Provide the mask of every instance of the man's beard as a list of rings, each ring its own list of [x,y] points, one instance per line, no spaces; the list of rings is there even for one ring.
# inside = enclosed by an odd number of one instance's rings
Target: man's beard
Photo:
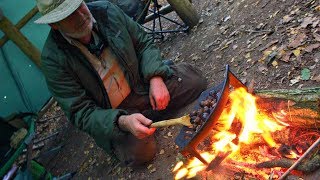
[[[79,39],[84,37],[90,34],[91,34],[92,30],[93,23],[91,19],[90,22],[91,23],[82,30],[77,31],[75,32],[69,33],[65,32],[65,36],[66,35],[70,37],[75,39]]]

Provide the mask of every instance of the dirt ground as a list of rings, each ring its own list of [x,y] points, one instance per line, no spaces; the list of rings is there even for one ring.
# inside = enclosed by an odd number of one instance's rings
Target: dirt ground
[[[163,57],[167,59],[173,59],[175,63],[185,62],[197,66],[207,78],[211,87],[221,82],[225,71],[225,66],[229,64],[233,73],[244,83],[248,83],[252,80],[256,81],[254,89],[294,89],[310,87],[319,87],[320,83],[320,2],[316,0],[230,0],[226,1],[218,0],[197,0],[192,3],[201,17],[200,24],[188,33],[178,33],[166,35],[163,41],[157,42],[161,49]],[[70,172],[76,172],[74,179],[173,179],[172,169],[179,158],[179,150],[174,141],[181,127],[174,126],[157,130],[156,135],[158,146],[157,155],[151,163],[137,169],[126,168],[114,161],[100,149],[88,135],[77,130],[68,123],[63,115],[52,120],[52,124],[59,124],[58,126],[48,125],[44,129],[61,129],[60,133],[54,141],[50,141],[43,149],[49,149],[55,146],[64,145],[58,153],[40,159],[48,170],[57,176]],[[62,112],[58,106],[54,106],[43,118],[53,117]],[[194,104],[187,107],[177,112],[176,116],[188,113]],[[175,28],[177,27],[163,20],[165,28]],[[170,17],[178,19],[175,14],[171,12]]]

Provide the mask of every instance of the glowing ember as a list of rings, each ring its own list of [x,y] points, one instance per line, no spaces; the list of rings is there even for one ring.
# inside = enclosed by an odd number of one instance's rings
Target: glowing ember
[[[273,114],[273,118],[259,111],[256,105],[256,97],[249,93],[243,88],[238,88],[231,92],[229,96],[230,104],[225,108],[220,117],[215,128],[218,132],[212,138],[213,143],[212,147],[212,151],[203,153],[200,155],[210,163],[219,152],[225,152],[230,151],[233,153],[227,157],[236,160],[242,159],[239,152],[242,145],[248,145],[252,143],[253,137],[260,135],[270,147],[277,148],[280,146],[272,139],[271,133],[283,129],[287,125],[279,120],[286,114],[283,111],[278,114]],[[204,170],[207,167],[201,161],[196,158],[192,158],[186,165],[182,165],[179,161],[174,171],[178,171],[174,179],[191,178],[195,176],[197,172]],[[237,124],[241,124],[241,126],[237,126]]]

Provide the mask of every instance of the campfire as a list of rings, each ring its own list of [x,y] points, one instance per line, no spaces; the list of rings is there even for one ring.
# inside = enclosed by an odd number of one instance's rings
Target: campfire
[[[246,87],[242,85],[230,71],[227,66],[227,76],[226,80],[220,88],[211,90],[200,97],[200,102],[195,111],[190,114],[194,127],[184,127],[178,136],[176,142],[181,149],[182,154],[189,158],[185,162],[181,161],[177,163],[173,170],[176,179],[185,179],[192,178],[196,176],[210,176],[214,174],[222,179],[223,175],[231,174],[233,177],[237,174],[246,174],[250,177],[258,179],[277,179],[304,154],[315,140],[320,137],[320,134],[317,129],[303,128],[289,122],[296,119],[295,115],[301,111],[293,109],[291,113],[288,107],[294,105],[289,101],[278,101],[274,98],[269,99],[261,98],[248,92]],[[295,173],[298,175],[302,172],[310,172],[319,168],[320,159],[318,152],[307,162],[303,162]],[[314,111],[305,108],[303,113],[308,113],[310,117],[320,118],[318,113],[314,114]],[[282,102],[288,102],[287,106]],[[192,134],[192,136],[186,136],[186,134]],[[198,121],[202,118],[202,122]]]

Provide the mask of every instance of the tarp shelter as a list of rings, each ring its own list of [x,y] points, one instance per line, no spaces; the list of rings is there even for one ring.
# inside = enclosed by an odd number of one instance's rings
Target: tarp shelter
[[[0,116],[5,117],[14,112],[29,112],[38,113],[42,106],[49,100],[51,96],[47,88],[44,77],[40,70],[26,54],[22,52],[20,48],[9,39],[8,41],[1,46],[0,53],[0,83],[1,81],[0,90]],[[0,0],[0,8],[3,14],[11,23],[15,25],[33,9],[36,4],[36,0],[27,0],[23,1],[19,0]],[[49,26],[43,25],[39,25],[32,22],[41,15],[38,13],[28,21],[20,30],[20,31],[40,52],[43,46],[49,31]],[[0,31],[0,37],[4,39],[4,31]]]
[[[49,31],[49,27],[44,25],[38,25],[32,22],[41,15],[37,13],[36,0],[1,0],[0,3],[0,76],[0,117],[7,117],[14,113],[29,113],[38,114],[44,105],[47,103],[51,96],[46,85],[44,77],[38,66],[40,61],[40,54]],[[25,116],[22,120],[26,124],[20,127],[9,126],[10,123],[4,123],[10,119],[0,118],[1,124],[1,146],[0,177],[4,175],[11,167],[15,160],[26,146],[32,144],[31,141],[35,132],[34,123],[37,117],[31,116]],[[11,147],[11,135],[15,132],[24,128],[28,131],[22,142],[21,140],[18,147]],[[34,166],[35,161],[27,161],[32,163],[32,172],[41,172],[45,169],[39,165]],[[36,170],[34,167],[41,167],[42,171]],[[37,177],[34,173],[32,177]],[[9,137],[10,141],[6,143]]]

